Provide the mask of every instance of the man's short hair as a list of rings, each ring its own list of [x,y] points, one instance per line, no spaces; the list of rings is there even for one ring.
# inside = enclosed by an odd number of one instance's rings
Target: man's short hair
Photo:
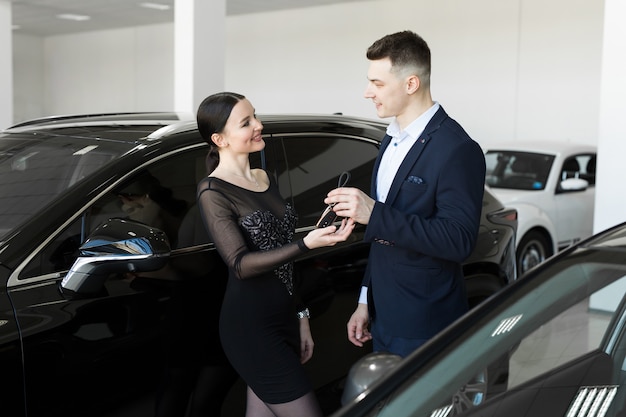
[[[423,85],[429,86],[430,82],[431,62],[431,55],[430,50],[425,40],[415,33],[407,30],[387,35],[374,42],[367,50],[366,56],[370,60],[377,60],[389,58],[392,65],[392,72],[396,72],[403,76],[412,74],[417,75]]]

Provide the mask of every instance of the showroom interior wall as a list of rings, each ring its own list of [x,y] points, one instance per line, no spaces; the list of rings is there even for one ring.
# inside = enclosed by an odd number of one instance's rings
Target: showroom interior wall
[[[594,231],[598,232],[616,224],[626,221],[626,213],[624,209],[624,196],[626,192],[626,185],[624,181],[624,156],[626,156],[626,125],[623,120],[626,113],[626,56],[624,52],[626,48],[626,30],[624,26],[624,18],[626,14],[626,3],[622,0],[605,0],[602,65],[599,115],[598,148],[597,178],[594,219]]]
[[[174,24],[165,24],[40,38],[35,36],[14,35],[14,80],[15,98],[14,117],[16,122],[34,117],[89,112],[110,112],[144,110],[173,110],[174,96],[173,74],[174,68]]]
[[[421,34],[429,43],[433,52],[433,95],[478,141],[484,143],[506,139],[553,139],[597,143],[600,120],[604,8],[604,0],[477,0],[470,2],[455,0],[373,0],[302,9],[226,17],[226,58],[224,64],[226,89],[242,92],[251,99],[259,113],[280,112],[338,112],[376,118],[372,104],[361,97],[366,84],[367,61],[364,56],[366,46],[384,34],[409,28]],[[38,116],[101,111],[174,110],[174,23],[41,38],[14,34],[14,121]],[[626,221],[620,210],[613,210],[617,216]]]
[[[362,97],[366,79],[367,62],[364,56],[366,47],[383,34],[409,28],[423,35],[433,50],[433,95],[480,141],[520,138],[551,137],[585,142],[597,136],[603,3],[598,1],[538,0],[477,0],[470,2],[454,0],[381,0],[227,17],[226,22],[226,88],[243,92],[252,99],[259,112],[299,111],[308,112],[336,112],[375,117],[373,106]],[[89,111],[173,110],[174,62],[173,24],[157,25],[50,37],[40,40],[41,46],[22,47],[23,37],[15,33],[14,64],[16,93],[31,86],[32,64],[43,54],[43,94],[28,94],[28,102],[40,100],[44,116]],[[20,103],[15,103],[15,121],[39,115],[24,111]]]
[[[0,65],[0,128],[13,121],[13,95],[12,72],[12,65],[5,60],[5,64]],[[7,28],[11,27],[11,10],[10,3],[0,1],[0,51],[5,53],[5,56],[12,56],[12,37],[10,30],[2,30],[1,28]]]

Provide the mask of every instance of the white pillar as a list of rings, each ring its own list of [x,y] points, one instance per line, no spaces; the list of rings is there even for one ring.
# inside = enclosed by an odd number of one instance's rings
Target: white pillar
[[[598,232],[622,222],[626,221],[626,211],[624,207],[624,197],[626,193],[626,163],[626,124],[624,120],[626,113],[626,56],[626,27],[623,22],[626,15],[626,3],[622,0],[605,0],[604,9],[604,23],[603,46],[601,78],[599,127],[596,194],[594,220],[594,232]]]
[[[12,31],[11,1],[0,0],[0,55],[4,57],[3,62],[0,66],[0,130],[8,127],[13,124],[13,74]]]
[[[174,85],[174,107],[176,111],[195,114],[198,106],[205,97],[213,93],[224,89],[225,79],[225,34],[226,0],[175,0]]]

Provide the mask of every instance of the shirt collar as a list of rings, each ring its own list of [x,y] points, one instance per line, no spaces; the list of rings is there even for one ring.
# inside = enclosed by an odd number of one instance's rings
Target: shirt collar
[[[415,141],[420,136],[436,112],[439,110],[440,106],[438,102],[434,102],[433,106],[432,106],[411,123],[402,132],[395,117],[389,125],[388,125],[386,133],[390,136],[399,140],[401,140],[408,136]]]

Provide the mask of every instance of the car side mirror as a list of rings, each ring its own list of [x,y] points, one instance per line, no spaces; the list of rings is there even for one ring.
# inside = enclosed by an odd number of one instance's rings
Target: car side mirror
[[[79,248],[81,254],[76,260],[61,283],[61,289],[80,294],[93,294],[101,291],[105,281],[109,275],[114,273],[141,272],[156,271],[167,264],[171,248],[165,232],[142,223],[126,219],[114,218],[107,221],[97,228]]]
[[[562,180],[559,185],[559,192],[568,192],[583,191],[588,188],[589,184],[587,180],[579,178],[567,178],[569,179]]]
[[[341,402],[344,406],[348,403],[354,400],[359,400],[359,396],[383,376],[393,369],[402,361],[402,357],[398,355],[385,352],[374,352],[364,356],[352,365],[349,371],[341,398]]]

